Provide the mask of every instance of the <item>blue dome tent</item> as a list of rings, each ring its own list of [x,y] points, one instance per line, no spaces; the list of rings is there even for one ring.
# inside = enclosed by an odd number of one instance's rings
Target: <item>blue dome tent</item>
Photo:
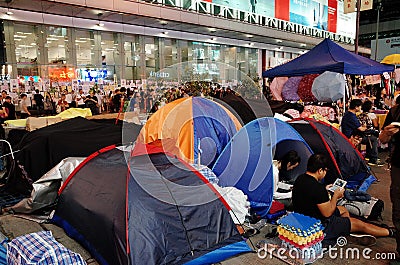
[[[213,167],[213,171],[219,178],[219,185],[224,186],[233,186],[241,190],[248,196],[252,208],[263,218],[268,212],[272,202],[274,185],[273,181],[272,164],[272,159],[279,159],[290,150],[296,150],[301,158],[300,165],[291,171],[291,179],[305,172],[308,158],[312,153],[310,147],[293,127],[286,123],[277,119],[270,117],[266,117],[257,119],[245,125],[240,131],[236,133],[220,155]]]

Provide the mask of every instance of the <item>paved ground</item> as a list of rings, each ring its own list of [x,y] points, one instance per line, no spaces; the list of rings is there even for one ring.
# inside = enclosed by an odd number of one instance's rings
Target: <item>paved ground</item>
[[[0,231],[9,238],[11,239],[21,235],[44,230],[51,230],[56,240],[71,250],[81,254],[88,264],[93,265],[98,264],[85,249],[76,242],[68,237],[61,228],[50,224],[41,224],[14,216],[9,214],[4,214],[0,216]],[[372,258],[369,260],[362,257],[362,251],[369,251],[362,247],[358,247],[360,255],[360,259],[352,259],[350,254],[346,256],[346,246],[342,250],[342,259],[340,256],[340,249],[337,253],[339,257],[335,259],[325,255],[323,259],[318,260],[313,264],[383,264],[389,264],[389,260],[385,259],[384,260],[375,258],[376,254],[382,256],[388,253],[394,253],[395,247],[395,240],[391,238],[379,238],[376,245],[371,248],[371,252],[367,254]],[[372,168],[376,175],[380,181],[372,185],[368,191],[372,195],[385,201],[385,207],[383,215],[383,222],[391,226],[391,205],[389,195],[390,176],[386,166],[378,168]],[[264,259],[259,258],[255,252],[243,255],[222,262],[223,265],[250,264],[286,264],[276,258],[268,257]],[[264,238],[264,233],[251,238],[254,245],[260,240]],[[354,244],[347,247],[357,247]],[[384,152],[381,157],[384,159]]]

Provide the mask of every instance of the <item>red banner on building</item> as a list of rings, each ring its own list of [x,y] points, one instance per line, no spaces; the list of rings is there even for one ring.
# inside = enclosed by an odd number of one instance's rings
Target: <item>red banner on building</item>
[[[275,18],[284,20],[289,21],[290,21],[289,9],[290,7],[290,1],[288,0],[275,0]]]
[[[337,31],[337,0],[329,0],[328,3],[328,31],[331,32],[336,33]]]

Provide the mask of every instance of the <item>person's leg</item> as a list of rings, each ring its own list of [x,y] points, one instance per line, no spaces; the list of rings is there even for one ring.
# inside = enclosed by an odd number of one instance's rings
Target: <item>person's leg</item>
[[[382,237],[389,236],[390,234],[389,230],[386,228],[379,227],[369,223],[366,223],[356,218],[352,218],[350,217],[351,228],[350,232],[358,232],[367,234],[378,237]]]
[[[399,234],[400,228],[400,168],[396,167],[392,165],[391,170],[391,179],[390,194],[392,205],[392,220],[395,227],[397,231],[395,234],[396,241],[397,245],[397,251],[399,255],[400,253],[400,232]]]
[[[363,142],[361,143],[366,145],[366,155],[370,160],[371,162],[376,163],[378,158],[378,144],[377,137],[376,137],[372,135],[371,136],[367,136],[363,137],[362,141]]]
[[[350,217],[349,211],[343,206],[337,206],[338,211],[339,210],[341,218],[342,217]]]

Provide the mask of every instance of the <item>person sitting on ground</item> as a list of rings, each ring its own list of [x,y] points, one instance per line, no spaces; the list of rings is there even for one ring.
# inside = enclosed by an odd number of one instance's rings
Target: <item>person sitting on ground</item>
[[[69,108],[69,104],[66,100],[66,96],[65,94],[61,94],[61,98],[58,101],[56,109],[57,113],[60,113],[64,111]]]
[[[85,95],[83,93],[83,89],[79,89],[78,92],[77,96],[76,94],[76,99],[77,107],[80,108],[85,108],[85,104],[84,99],[85,101]]]
[[[354,243],[358,243],[364,245],[373,245],[376,241],[376,237],[394,237],[395,229],[376,226],[372,224],[364,222],[358,219],[350,217],[348,210],[342,206],[337,206],[338,200],[344,196],[344,188],[337,188],[330,197],[328,191],[332,184],[325,186],[320,182],[325,176],[327,172],[327,166],[328,160],[323,154],[313,154],[308,161],[306,173],[299,176],[294,183],[292,200],[293,204],[293,211],[319,219],[325,228],[324,230],[325,236],[324,243],[330,244],[335,243],[338,237],[343,236],[350,236],[349,239],[353,239]],[[366,235],[354,234],[350,234],[350,232],[361,233]]]
[[[90,108],[92,115],[96,115],[99,114],[98,107],[98,99],[95,95],[93,90],[91,90],[89,96],[88,94],[84,100],[86,108]]]
[[[279,160],[273,160],[273,166],[274,188],[274,193],[273,197],[278,200],[285,199],[289,199],[293,196],[291,191],[292,185],[282,182],[287,180],[287,172],[295,168],[300,164],[301,160],[300,156],[298,154],[295,150],[290,150]]]
[[[350,138],[354,131],[357,130],[364,132],[368,129],[366,126],[361,124],[361,123],[355,114],[361,112],[362,101],[359,99],[353,99],[350,103],[349,110],[344,114],[342,119],[341,124],[342,133],[348,138]],[[366,144],[366,154],[369,159],[369,165],[374,166],[384,166],[378,160],[378,140],[377,136],[369,134],[365,134],[362,140],[362,144]]]

